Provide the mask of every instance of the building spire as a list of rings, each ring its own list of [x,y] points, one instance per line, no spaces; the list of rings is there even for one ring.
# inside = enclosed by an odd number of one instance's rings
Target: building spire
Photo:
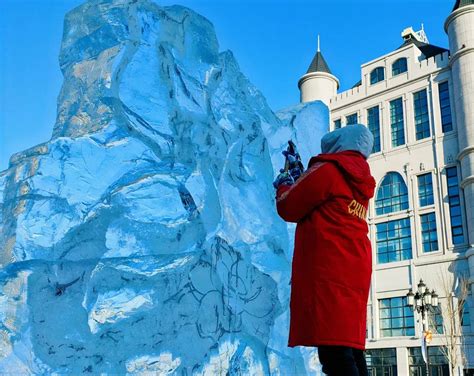
[[[339,85],[339,80],[332,74],[330,69],[321,52],[320,35],[317,33],[317,50],[306,73],[298,80],[298,87],[300,90],[300,101],[303,103],[317,100],[321,100],[326,106],[329,106],[331,99],[336,96]]]
[[[332,74],[321,52],[320,43],[320,34],[317,34],[317,51],[313,58],[313,59],[306,73],[317,72],[322,72]]]

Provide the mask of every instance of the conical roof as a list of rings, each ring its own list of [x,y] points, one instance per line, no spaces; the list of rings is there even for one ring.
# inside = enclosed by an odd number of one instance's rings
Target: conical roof
[[[327,73],[332,74],[331,70],[330,70],[328,65],[320,51],[317,51],[306,73],[319,72],[323,72]]]
[[[474,5],[474,0],[457,0],[454,6],[453,11],[454,11],[461,7],[470,5]]]

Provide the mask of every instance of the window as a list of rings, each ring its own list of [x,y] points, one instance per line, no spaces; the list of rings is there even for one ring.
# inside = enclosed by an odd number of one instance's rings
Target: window
[[[381,337],[404,336],[412,336],[415,334],[414,323],[414,314],[412,308],[407,305],[406,296],[398,297],[379,299],[380,327]]]
[[[450,102],[449,90],[449,86],[447,81],[438,85],[441,115],[442,131],[447,132],[453,130]]]
[[[427,348],[429,360],[429,365],[430,375],[443,376],[449,376],[449,365],[448,361],[446,357],[439,346],[428,346]],[[421,347],[408,347],[409,353],[409,358],[410,376],[422,376],[426,375],[426,364],[422,356]]]
[[[376,225],[376,242],[377,262],[378,264],[398,261],[409,259],[412,257],[411,237],[410,220],[408,217],[403,219],[390,221],[382,223]]]
[[[366,361],[368,370],[370,375],[397,376],[397,372],[396,349],[394,348],[386,348],[382,349],[367,349],[365,352]]]
[[[435,213],[433,212],[428,214],[420,215],[422,242],[423,252],[429,252],[433,251],[438,250],[438,246],[436,224],[436,220]]]
[[[432,307],[428,314],[429,320],[429,328],[435,331],[433,333],[442,334],[444,333],[443,324],[443,319],[440,305],[436,306],[438,307]]]
[[[426,174],[420,175],[417,177],[418,183],[418,187],[419,203],[420,207],[426,206],[434,204],[434,200],[432,180],[432,176],[431,172]]]
[[[341,119],[336,119],[338,120],[334,120],[334,129],[338,129],[341,128]]]
[[[408,192],[407,187],[399,173],[394,172],[390,172],[385,175],[382,181],[379,188],[378,187],[375,203],[376,215],[380,215],[403,210],[408,209]]]
[[[427,99],[427,93],[426,89],[413,93],[414,107],[415,122],[416,136],[416,141],[430,136],[430,129],[428,108]]]
[[[399,58],[399,59],[395,61],[392,65],[392,76],[394,76],[398,75],[407,71],[407,59],[405,58]]]
[[[403,109],[403,102],[401,97],[397,99],[390,102],[390,113],[391,131],[392,147],[403,145],[405,142],[404,130]]]
[[[357,113],[356,113],[346,116],[346,125],[357,124],[358,120],[358,118]]]
[[[384,80],[384,67],[376,67],[370,74],[370,83],[371,85]]]
[[[452,240],[453,244],[460,244],[464,242],[463,230],[462,225],[462,220],[460,200],[457,173],[457,167],[446,168],[447,181],[448,189],[448,197],[450,212],[451,228]]]
[[[380,106],[376,106],[371,108],[367,109],[368,127],[369,129],[372,133],[374,137],[374,143],[372,151],[373,153],[381,151],[380,130],[379,107]]]

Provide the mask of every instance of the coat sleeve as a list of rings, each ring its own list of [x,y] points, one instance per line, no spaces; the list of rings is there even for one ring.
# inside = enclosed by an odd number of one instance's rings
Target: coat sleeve
[[[286,185],[280,185],[277,190],[276,197],[277,212],[281,218],[288,222],[298,222],[311,212],[319,205],[333,196],[335,192],[334,190],[337,185],[337,180],[340,179],[340,173],[337,167],[330,162],[319,162],[303,173],[296,183],[290,186]]]

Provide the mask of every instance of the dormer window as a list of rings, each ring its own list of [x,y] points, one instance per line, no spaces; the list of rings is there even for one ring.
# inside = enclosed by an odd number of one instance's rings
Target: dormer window
[[[370,74],[370,84],[372,85],[376,83],[384,80],[385,76],[384,71],[384,67],[376,67]]]
[[[407,58],[398,58],[392,65],[392,76],[394,76],[398,75],[407,71]]]

